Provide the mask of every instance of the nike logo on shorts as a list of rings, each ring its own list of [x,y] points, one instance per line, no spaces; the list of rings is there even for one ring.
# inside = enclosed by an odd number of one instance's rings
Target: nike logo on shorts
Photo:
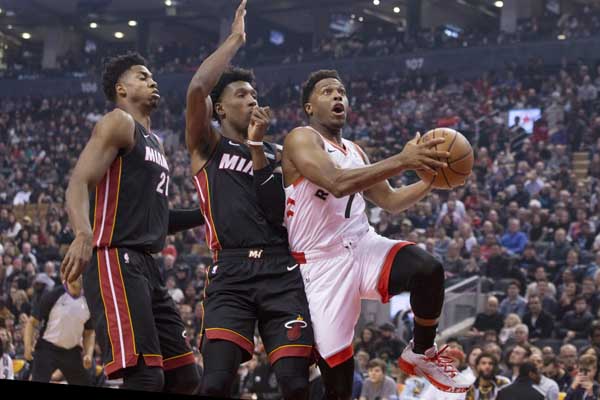
[[[289,271],[291,271],[295,269],[300,265],[298,264],[296,264],[292,266],[288,266],[287,269]]]

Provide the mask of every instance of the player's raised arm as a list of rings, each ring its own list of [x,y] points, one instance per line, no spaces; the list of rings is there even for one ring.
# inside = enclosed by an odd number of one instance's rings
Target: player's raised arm
[[[246,39],[244,18],[246,13],[246,0],[242,0],[236,11],[230,35],[221,46],[202,63],[193,77],[188,87],[187,96],[186,119],[186,143],[190,153],[198,152],[199,159],[207,161],[218,140],[218,134],[211,125],[213,107],[210,94],[222,74]]]
[[[78,278],[91,257],[93,246],[92,242],[93,234],[89,214],[89,193],[100,181],[116,157],[120,149],[130,149],[134,144],[134,134],[135,124],[133,118],[128,114],[120,109],[116,109],[105,116],[97,123],[88,142],[83,150],[71,175],[66,193],[66,204],[70,224],[75,234],[75,237],[68,250],[62,263],[61,268],[64,279],[71,282]]]
[[[438,161],[436,157],[448,158],[448,153],[437,151],[432,149],[436,144],[443,143],[444,139],[436,139],[423,143],[409,142],[400,153],[371,165],[359,168],[347,169],[338,168],[324,149],[323,139],[316,133],[308,128],[297,128],[287,135],[284,145],[283,164],[286,186],[300,177],[304,177],[331,193],[337,198],[364,191],[376,184],[385,180],[405,170],[427,170],[435,174],[435,168],[445,166],[445,163]],[[289,172],[296,170],[295,174]]]

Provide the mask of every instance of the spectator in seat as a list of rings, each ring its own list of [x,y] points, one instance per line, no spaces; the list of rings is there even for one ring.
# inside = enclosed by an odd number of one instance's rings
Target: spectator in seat
[[[562,364],[557,356],[552,356],[544,360],[543,374],[558,384],[559,390],[561,392],[566,392],[571,384],[572,378],[570,374],[563,368]]]
[[[565,400],[596,400],[600,398],[600,385],[597,380],[598,363],[596,357],[588,355],[584,355],[579,358],[577,373],[573,379],[573,381],[568,390]]]
[[[513,382],[516,380],[519,375],[519,369],[531,354],[530,349],[521,345],[515,345],[508,351],[506,364],[508,368],[501,374],[506,377]]]
[[[551,280],[556,274],[557,276],[559,270],[566,265],[567,254],[571,248],[570,244],[567,240],[565,229],[559,228],[555,232],[553,241],[547,250],[545,257],[547,261]]]
[[[475,336],[483,336],[483,333],[488,330],[492,330],[499,333],[503,326],[504,322],[503,316],[498,311],[498,300],[495,296],[491,296],[487,300],[485,310],[483,313],[477,314],[473,327],[471,329],[471,334]]]
[[[518,281],[513,281],[508,285],[507,292],[507,296],[500,305],[500,312],[503,316],[507,316],[510,313],[515,313],[521,318],[523,317],[527,309],[527,303],[525,299],[520,295],[520,285]]]
[[[528,311],[523,318],[523,323],[529,328],[529,340],[534,343],[534,342],[541,338],[545,339],[547,338],[551,338],[554,326],[554,321],[551,315],[542,309],[542,303],[540,297],[537,295],[531,295],[528,300]]]
[[[561,322],[560,327],[558,330],[558,336],[563,339],[565,343],[578,339],[586,339],[589,337],[589,333],[593,320],[593,316],[588,310],[588,306],[585,297],[581,296],[577,296],[575,300],[575,309],[566,313]]]
[[[509,220],[508,230],[502,237],[501,242],[502,246],[506,248],[509,255],[521,255],[523,252],[528,242],[528,239],[526,234],[520,230],[521,226],[519,220],[515,218]]]
[[[557,383],[552,379],[544,375],[544,363],[541,355],[537,353],[532,353],[528,361],[534,364],[540,373],[540,383],[533,386],[541,392],[542,392],[545,400],[558,400],[559,396],[559,388]]]

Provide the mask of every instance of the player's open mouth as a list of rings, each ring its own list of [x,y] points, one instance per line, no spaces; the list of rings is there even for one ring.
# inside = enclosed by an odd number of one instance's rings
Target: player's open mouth
[[[333,114],[338,115],[344,115],[345,113],[345,108],[343,104],[342,103],[338,103],[334,105],[332,109]]]

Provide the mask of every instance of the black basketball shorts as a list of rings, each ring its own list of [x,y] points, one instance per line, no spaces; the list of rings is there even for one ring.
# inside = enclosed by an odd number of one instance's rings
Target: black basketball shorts
[[[205,286],[203,340],[225,340],[235,343],[245,351],[244,362],[251,358],[255,348],[254,339],[256,323],[271,365],[283,357],[304,357],[309,358],[313,356],[313,332],[303,282],[298,263],[291,257],[287,248],[266,249],[240,249],[219,251],[216,262],[207,272],[207,281]]]
[[[87,300],[91,315],[95,325],[96,339],[101,348],[105,373],[110,379],[121,378],[124,368],[137,366],[139,356],[143,356],[146,365],[161,367],[166,371],[193,363],[195,358],[187,341],[183,322],[174,302],[170,296],[160,275],[158,263],[151,255],[126,248],[102,248],[94,250],[92,259],[83,275],[84,296]]]

